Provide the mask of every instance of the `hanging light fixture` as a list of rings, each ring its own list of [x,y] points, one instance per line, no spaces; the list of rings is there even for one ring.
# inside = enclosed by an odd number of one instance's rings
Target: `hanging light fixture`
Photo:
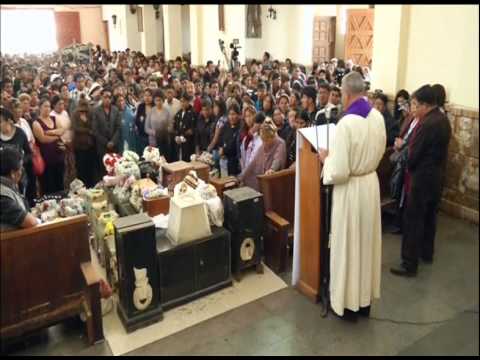
[[[131,14],[135,14],[137,10],[138,6],[139,5],[131,5],[133,4],[129,5],[130,10]]]
[[[271,4],[270,7],[269,6],[268,11],[269,15],[267,15],[267,19],[268,18],[275,20],[276,20],[276,13],[277,13],[275,9],[274,9]]]
[[[159,19],[160,15],[160,10],[159,12],[160,6],[159,4],[154,4],[152,5],[155,11],[155,15],[156,19]]]

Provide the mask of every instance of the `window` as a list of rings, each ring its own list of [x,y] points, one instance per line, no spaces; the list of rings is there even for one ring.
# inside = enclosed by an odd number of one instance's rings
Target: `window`
[[[58,46],[56,36],[56,27],[54,13],[53,9],[37,9],[33,10],[25,9],[2,9],[0,13],[1,50],[2,54],[20,54],[27,53],[31,54],[50,53],[58,50]]]

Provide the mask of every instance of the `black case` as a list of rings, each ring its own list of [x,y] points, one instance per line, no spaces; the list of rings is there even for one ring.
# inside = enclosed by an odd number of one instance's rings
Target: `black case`
[[[117,264],[119,283],[119,301],[117,309],[120,318],[127,331],[130,332],[144,326],[149,325],[162,319],[163,315],[160,297],[160,285],[158,271],[158,261],[156,253],[155,227],[153,222],[145,213],[120,218],[115,221],[115,240],[117,256]],[[135,283],[134,266],[138,269],[143,268],[147,269],[148,281],[152,289],[152,300],[150,305],[145,309],[141,311],[136,309],[133,303],[133,293],[135,289]]]
[[[164,231],[157,229],[157,250],[159,262],[162,307],[166,310],[193,300],[225,287],[232,285],[230,261],[231,251],[230,233],[224,228],[212,227],[212,235],[195,241],[175,246],[167,238]]]
[[[224,192],[224,226],[231,232],[232,240],[232,272],[238,275],[239,272],[250,267],[260,265],[263,252],[263,242],[264,212],[263,194],[260,193],[249,187],[242,187]],[[248,261],[243,261],[240,256],[240,250],[242,242],[247,238],[251,238],[254,240],[255,250],[253,258]]]

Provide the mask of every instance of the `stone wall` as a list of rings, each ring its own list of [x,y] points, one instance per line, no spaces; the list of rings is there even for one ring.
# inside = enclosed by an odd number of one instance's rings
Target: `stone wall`
[[[449,146],[446,179],[441,206],[441,210],[451,215],[479,224],[479,112],[460,108],[455,106],[448,106],[447,111],[452,129],[452,136]]]

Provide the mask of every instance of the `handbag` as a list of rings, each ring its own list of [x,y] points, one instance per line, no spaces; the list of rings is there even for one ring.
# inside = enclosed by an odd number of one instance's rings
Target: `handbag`
[[[32,149],[32,155],[33,171],[36,176],[40,176],[44,173],[46,165],[39,148],[37,144],[33,144]]]
[[[406,161],[407,161],[408,147],[406,147],[398,155],[390,181],[390,194],[392,198],[399,201],[401,198],[404,181]]]

